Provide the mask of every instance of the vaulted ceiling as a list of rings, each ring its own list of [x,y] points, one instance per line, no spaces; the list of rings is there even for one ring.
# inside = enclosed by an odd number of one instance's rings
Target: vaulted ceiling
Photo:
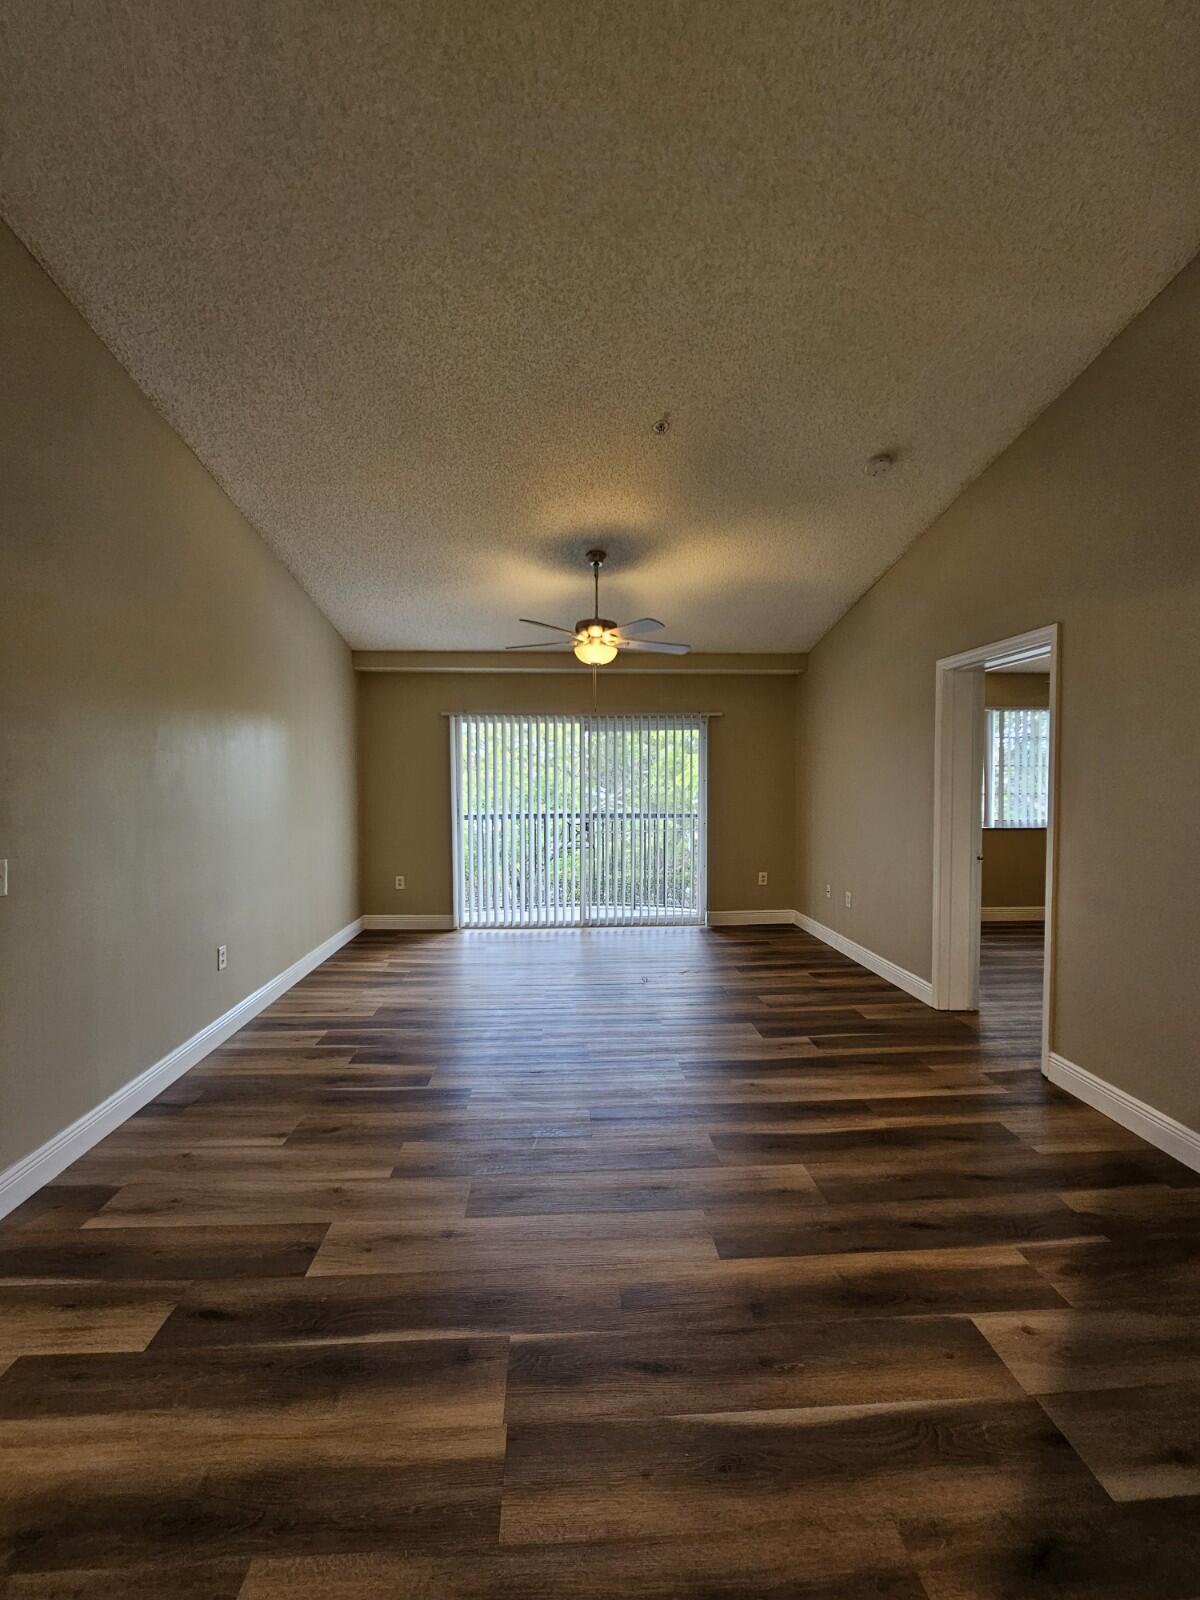
[[[517,614],[570,622],[590,608],[583,551],[600,541],[612,552],[607,614],[665,616],[673,636],[710,650],[805,650],[938,513],[1186,262],[1200,242],[1200,14],[1191,0],[856,0],[823,6],[788,0],[619,0],[593,7],[548,0],[256,0],[61,5],[5,0],[0,201],[6,218],[352,644],[370,648],[486,648],[533,636]],[[886,477],[863,473],[877,451],[897,456]]]

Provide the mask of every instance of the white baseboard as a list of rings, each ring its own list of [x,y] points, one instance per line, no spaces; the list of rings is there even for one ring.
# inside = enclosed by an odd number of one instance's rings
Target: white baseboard
[[[362,919],[363,929],[368,930],[448,931],[454,929],[454,917],[450,914],[367,914]]]
[[[166,1055],[30,1154],[0,1173],[0,1217],[4,1216],[54,1178],[86,1152],[359,933],[363,922],[357,918]]]
[[[932,983],[921,978],[801,912],[795,912],[794,924],[927,1005],[932,1006]]]
[[[1058,1086],[1193,1170],[1200,1171],[1200,1131],[1192,1129],[1052,1051],[1047,1058],[1046,1075]]]
[[[1033,906],[985,906],[980,910],[983,923],[1026,922],[1045,922],[1045,909],[1043,905]]]
[[[708,922],[710,926],[778,925],[794,925],[795,912],[790,909],[715,911],[709,913]]]

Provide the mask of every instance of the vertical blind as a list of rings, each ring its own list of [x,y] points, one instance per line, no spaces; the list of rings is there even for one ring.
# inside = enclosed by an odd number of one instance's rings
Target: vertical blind
[[[986,746],[983,803],[983,825],[987,828],[1041,828],[1047,826],[1049,755],[1049,711],[1044,709],[1004,709],[989,709],[986,714]]]
[[[460,714],[450,718],[453,796],[455,907],[457,926],[479,928],[702,923],[706,908],[706,842],[707,722],[696,715],[550,715]]]

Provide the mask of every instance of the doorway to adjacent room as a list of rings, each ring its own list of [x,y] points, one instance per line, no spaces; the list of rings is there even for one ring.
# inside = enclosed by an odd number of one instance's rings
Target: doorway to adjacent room
[[[986,995],[1004,982],[1005,957],[1019,950],[1023,981],[1027,986],[1032,966],[1040,970],[1041,985],[1033,1001],[1040,1011],[1041,1066],[1045,1071],[1050,1037],[1055,819],[1055,755],[1057,734],[1058,627],[1053,625],[939,660],[936,665],[933,955],[933,1004],[937,1009],[971,1011],[980,1009],[981,947],[987,950]],[[1023,693],[1011,692],[1019,674],[1026,685]]]

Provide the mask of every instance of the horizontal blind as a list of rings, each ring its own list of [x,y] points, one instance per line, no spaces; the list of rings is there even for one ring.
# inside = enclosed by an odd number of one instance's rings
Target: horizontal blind
[[[649,715],[597,716],[516,715],[460,714],[451,718],[453,772],[456,920],[463,927],[534,927],[692,923],[704,921],[706,902],[706,804],[707,726],[702,717]]]
[[[1000,708],[987,710],[983,813],[985,828],[1038,828],[1047,826],[1049,761],[1049,711],[1045,709]]]

